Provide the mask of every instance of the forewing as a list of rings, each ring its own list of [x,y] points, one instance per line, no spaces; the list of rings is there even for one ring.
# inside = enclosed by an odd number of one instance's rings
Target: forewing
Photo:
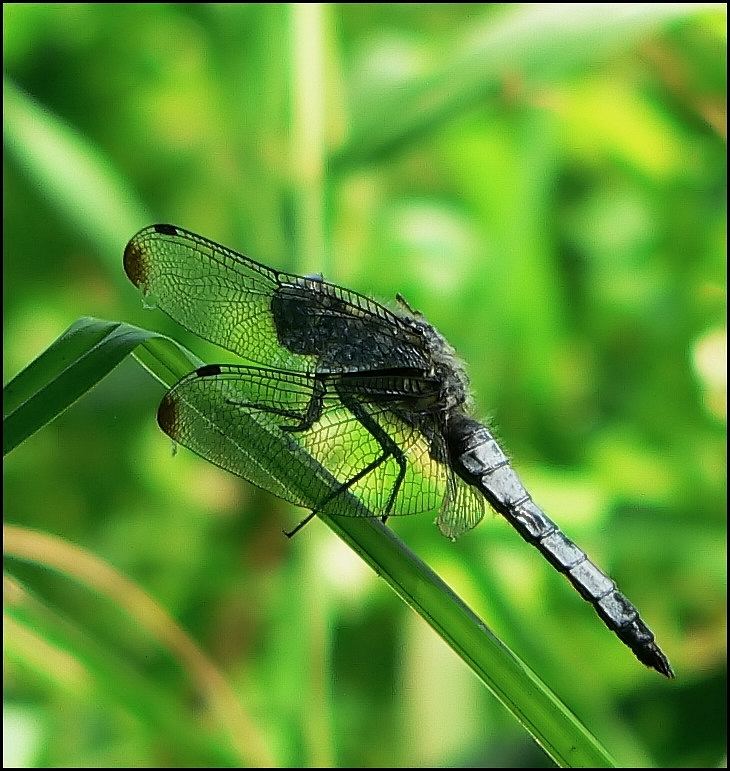
[[[423,337],[396,314],[373,300],[324,281],[276,271],[232,250],[193,233],[172,225],[153,225],[135,234],[125,249],[124,264],[127,275],[149,301],[192,332],[246,359],[272,368],[303,372],[321,371],[334,372],[400,368],[428,369],[429,361]]]
[[[125,249],[124,265],[127,275],[149,301],[193,333],[247,359],[278,368],[305,371],[313,368],[313,358],[295,355],[279,345],[270,310],[272,293],[289,277],[256,262],[234,251],[181,228],[169,225],[153,225],[142,230],[132,238]]]

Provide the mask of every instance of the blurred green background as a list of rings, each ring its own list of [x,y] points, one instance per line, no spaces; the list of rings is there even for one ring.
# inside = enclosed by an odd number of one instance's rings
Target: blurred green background
[[[622,765],[684,767],[721,765],[725,754],[726,638],[725,9],[694,4],[518,5],[4,4],[4,363],[6,383],[81,315],[121,320],[170,333],[208,361],[232,360],[143,305],[121,269],[123,246],[136,230],[155,221],[180,224],[280,269],[312,273],[387,301],[399,291],[445,334],[469,366],[477,414],[490,420],[534,497],[613,578],[640,610],[678,673],[672,683],[641,667],[559,574],[495,515],[453,545],[441,537],[428,514],[389,523],[567,703]],[[119,601],[50,569],[7,558],[5,569],[77,635],[84,656],[74,657],[45,627],[12,619],[5,636],[5,766],[545,766],[551,762],[442,641],[318,521],[289,542],[280,534],[302,514],[182,450],[175,457],[153,418],[163,388],[129,359],[68,411],[9,454],[4,465],[5,521],[58,537],[82,549],[101,588],[108,565],[149,594],[179,622],[211,664],[184,663],[124,608],[123,596],[142,614],[134,594],[113,578]],[[227,728],[200,704],[204,689],[233,701]]]

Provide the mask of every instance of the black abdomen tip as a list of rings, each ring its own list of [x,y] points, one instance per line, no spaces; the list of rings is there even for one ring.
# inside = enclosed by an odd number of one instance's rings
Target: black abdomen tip
[[[667,658],[656,644],[650,644],[645,651],[645,655],[641,657],[643,663],[659,672],[661,674],[670,679],[675,677],[674,672]]]

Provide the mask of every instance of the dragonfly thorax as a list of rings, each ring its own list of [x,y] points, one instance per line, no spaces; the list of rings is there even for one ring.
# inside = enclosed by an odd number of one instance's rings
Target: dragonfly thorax
[[[444,411],[451,411],[469,402],[469,381],[465,368],[458,358],[454,349],[438,331],[435,327],[420,316],[408,320],[410,324],[422,337],[427,351],[430,366],[427,375],[433,378],[439,383],[440,389],[439,408]]]

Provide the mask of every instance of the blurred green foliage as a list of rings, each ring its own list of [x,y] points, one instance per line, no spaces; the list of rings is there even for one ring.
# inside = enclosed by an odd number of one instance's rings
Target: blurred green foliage
[[[642,669],[560,576],[495,516],[454,545],[441,538],[427,515],[390,523],[559,694],[623,765],[717,766],[725,751],[726,427],[725,163],[725,9],[671,5],[338,5],[4,4],[4,350],[7,381],[81,315],[118,319],[174,335],[208,361],[232,360],[142,305],[122,271],[121,250],[135,230],[156,220],[181,224],[281,269],[325,273],[327,279],[385,299],[399,291],[447,336],[469,366],[477,415],[489,416],[533,495],[636,603],[678,672],[671,684]],[[190,671],[111,602],[48,570],[9,559],[6,568],[63,618],[10,627],[6,635],[5,765],[235,765],[442,766],[537,766],[549,762],[447,647],[319,523],[312,523],[290,544],[280,534],[299,514],[183,451],[174,457],[153,416],[163,389],[129,360],[62,416],[8,454],[4,469],[6,521],[62,537],[122,572],[166,608],[223,672],[264,746],[210,743]],[[61,650],[68,618],[80,632],[76,659]]]

